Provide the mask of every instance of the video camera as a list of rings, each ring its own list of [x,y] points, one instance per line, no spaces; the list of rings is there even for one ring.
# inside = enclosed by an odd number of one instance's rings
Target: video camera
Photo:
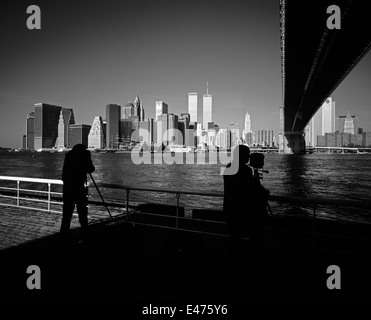
[[[258,169],[261,169],[261,172],[268,173],[270,172],[267,170],[262,170],[262,169],[264,166],[264,157],[265,157],[263,153],[251,153],[250,156],[250,160],[249,165],[256,171],[258,171]]]

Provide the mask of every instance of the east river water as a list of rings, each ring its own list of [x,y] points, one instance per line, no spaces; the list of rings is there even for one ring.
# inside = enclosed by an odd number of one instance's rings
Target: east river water
[[[274,195],[307,197],[314,198],[362,200],[371,201],[371,154],[319,154],[297,155],[265,154],[265,169],[270,171],[263,176],[262,184]],[[94,176],[96,182],[112,183],[144,187],[158,187],[162,188],[206,192],[223,192],[223,179],[219,172],[223,164],[210,164],[206,155],[205,164],[200,164],[196,157],[193,164],[142,164],[138,165],[133,163],[130,153],[92,153],[92,159],[96,169]],[[0,154],[0,175],[6,176],[60,179],[64,158],[64,153],[28,153],[14,152]],[[344,221],[354,221],[371,223],[371,210],[363,209],[328,206],[321,206],[318,214],[326,218],[336,219]],[[203,208],[222,209],[222,198],[181,195],[180,204],[188,208]],[[136,201],[175,204],[175,195],[173,194],[133,191],[130,198]],[[313,212],[310,207],[300,207],[285,203],[271,202],[273,214],[282,214],[309,215]],[[125,191],[106,189],[101,192],[108,199],[125,199]]]

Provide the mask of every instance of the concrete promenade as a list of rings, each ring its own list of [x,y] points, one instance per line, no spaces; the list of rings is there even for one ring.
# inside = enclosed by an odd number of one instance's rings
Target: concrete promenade
[[[7,207],[1,207],[0,232],[1,232],[0,271],[3,278],[1,294],[3,299],[102,299],[119,300],[123,303],[133,301],[132,307],[137,311],[146,303],[166,305],[172,303],[191,303],[197,301],[204,304],[215,303],[228,304],[235,300],[264,299],[371,299],[370,282],[371,258],[367,254],[368,242],[362,254],[316,250],[294,246],[298,243],[293,237],[290,241],[293,245],[286,246],[270,241],[278,237],[286,238],[267,230],[268,240],[261,263],[254,263],[249,257],[248,240],[244,244],[245,252],[237,265],[228,262],[227,237],[195,234],[174,230],[128,224],[124,216],[114,211],[114,221],[110,220],[104,209],[90,209],[91,221],[92,240],[88,243],[79,243],[80,231],[77,218],[73,221],[71,233],[72,241],[67,244],[60,242],[58,235],[61,215]],[[338,265],[341,269],[341,290],[329,290],[325,284],[329,276],[326,272],[328,265]],[[41,271],[41,289],[29,290],[26,285],[27,278],[31,275],[25,272],[30,265],[38,265]]]

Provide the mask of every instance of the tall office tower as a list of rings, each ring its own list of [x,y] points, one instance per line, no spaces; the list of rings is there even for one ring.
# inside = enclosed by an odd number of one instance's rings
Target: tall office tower
[[[77,144],[82,144],[86,146],[88,146],[88,137],[90,130],[91,126],[86,124],[70,124],[69,127],[69,137],[70,145],[73,146]]]
[[[65,126],[63,117],[63,113],[61,109],[59,120],[58,127],[58,136],[56,146],[59,148],[64,148],[66,147],[65,138]]]
[[[337,119],[337,131],[341,132],[354,134],[358,134],[358,119],[355,115],[351,115],[349,111],[347,115],[339,115]]]
[[[181,141],[178,129],[178,116],[171,113],[171,114],[168,115],[168,127],[169,133],[168,131],[169,144],[181,144],[180,139]]]
[[[121,112],[121,108],[119,105],[115,104],[108,104],[106,107],[106,123],[107,121],[106,130],[106,147],[109,149],[114,149],[118,147],[118,145],[120,137],[120,126]]]
[[[74,116],[73,109],[69,108],[62,108],[62,111],[64,123],[64,138],[65,146],[67,147],[71,147],[71,148],[75,145],[70,145],[69,138],[69,131],[68,129],[70,124],[75,124],[75,120]]]
[[[104,149],[105,147],[105,143],[104,139],[105,137],[103,124],[102,117],[96,115],[91,126],[90,131],[88,137],[88,148],[95,149]]]
[[[208,82],[207,85],[207,93],[203,95],[203,128],[207,130],[208,128],[208,122],[212,122],[212,96],[208,91]]]
[[[62,107],[48,104],[44,103],[35,103],[35,116],[34,147],[35,149],[50,148],[54,148],[58,135],[58,126],[60,114]]]
[[[196,92],[191,92],[193,93],[188,93],[188,112],[190,115],[190,121],[195,122],[197,122],[198,116],[198,93]]]
[[[138,116],[140,120],[140,111],[141,103],[138,95],[137,95],[134,100],[134,116]]]
[[[26,135],[22,135],[22,144],[21,149],[25,150],[26,148],[26,142],[27,136]]]
[[[330,96],[323,104],[321,108],[322,108],[322,135],[325,135],[325,133],[332,133],[336,131],[335,126],[335,100],[334,102]]]
[[[124,142],[129,142],[132,140],[133,124],[131,117],[130,115],[130,119],[121,119],[120,124],[121,140]]]
[[[26,126],[26,144],[25,148],[30,150],[34,149],[34,142],[35,124],[35,114],[36,113],[32,112],[27,115]]]
[[[139,125],[139,116],[130,116],[129,119],[130,120],[132,121],[132,140],[138,142],[139,140],[139,131],[138,133]]]
[[[158,116],[162,115],[163,114],[168,114],[168,105],[162,101],[156,101],[156,108],[155,112],[156,110],[155,117],[157,121]]]
[[[221,149],[227,149],[228,145],[228,138],[227,129],[220,129],[217,133],[216,138],[215,145],[219,147]]]
[[[248,133],[252,131],[251,128],[251,121],[250,114],[247,112],[246,111],[245,117],[245,121],[244,134]]]
[[[197,126],[197,122],[191,122],[190,121],[188,130],[185,131],[185,145],[189,147],[193,147],[197,146],[197,132],[196,134]]]
[[[254,136],[253,132],[247,132],[246,134],[245,132],[244,138],[245,142],[248,146],[252,146],[254,143]]]
[[[181,115],[178,119],[178,128],[180,136],[179,139],[179,144],[185,145],[186,143],[186,135],[187,131],[189,128],[189,121],[190,117],[189,113],[181,113]]]
[[[157,121],[156,121],[152,118],[149,119],[150,125],[150,130],[151,144],[156,144],[157,142]]]
[[[150,123],[149,119],[146,121],[140,121],[139,124],[139,128],[140,142],[144,143],[148,145],[151,143],[150,130]]]
[[[272,147],[273,145],[273,130],[265,129],[261,130],[258,130],[257,133],[257,144],[261,146],[267,146]]]
[[[143,105],[141,105],[140,108],[140,121],[145,121],[145,113]]]
[[[169,115],[165,113],[164,113],[157,116],[157,144],[160,145],[162,144],[167,147],[169,139],[168,138],[168,134],[169,133],[165,134],[166,133],[168,129],[169,119]]]
[[[129,117],[134,115],[134,105],[132,103],[128,102],[123,108],[122,106],[121,115],[121,119],[129,119]]]

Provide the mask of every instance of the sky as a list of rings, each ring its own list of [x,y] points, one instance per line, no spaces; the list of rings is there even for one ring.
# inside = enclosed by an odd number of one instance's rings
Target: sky
[[[0,53],[0,147],[21,147],[22,136],[25,132],[27,113],[34,111],[34,104],[40,102],[73,108],[76,123],[90,124],[97,114],[105,118],[105,106],[110,103],[124,105],[138,94],[143,104],[147,119],[155,116],[155,100],[161,100],[169,104],[169,112],[179,115],[188,109],[188,92],[199,92],[199,113],[202,106],[202,94],[206,93],[206,83],[209,82],[209,91],[213,96],[213,121],[223,128],[237,122],[242,131],[246,111],[250,113],[253,130],[272,129],[278,139],[279,109],[282,103],[281,62],[279,12],[279,0],[220,0],[84,1],[7,1],[3,1],[0,16],[0,34],[2,43]],[[370,51],[332,95],[336,103],[336,115],[345,114],[349,111],[359,117],[359,126],[371,132],[371,55]],[[26,27],[27,7],[35,3],[41,8],[41,30],[30,30]]]

